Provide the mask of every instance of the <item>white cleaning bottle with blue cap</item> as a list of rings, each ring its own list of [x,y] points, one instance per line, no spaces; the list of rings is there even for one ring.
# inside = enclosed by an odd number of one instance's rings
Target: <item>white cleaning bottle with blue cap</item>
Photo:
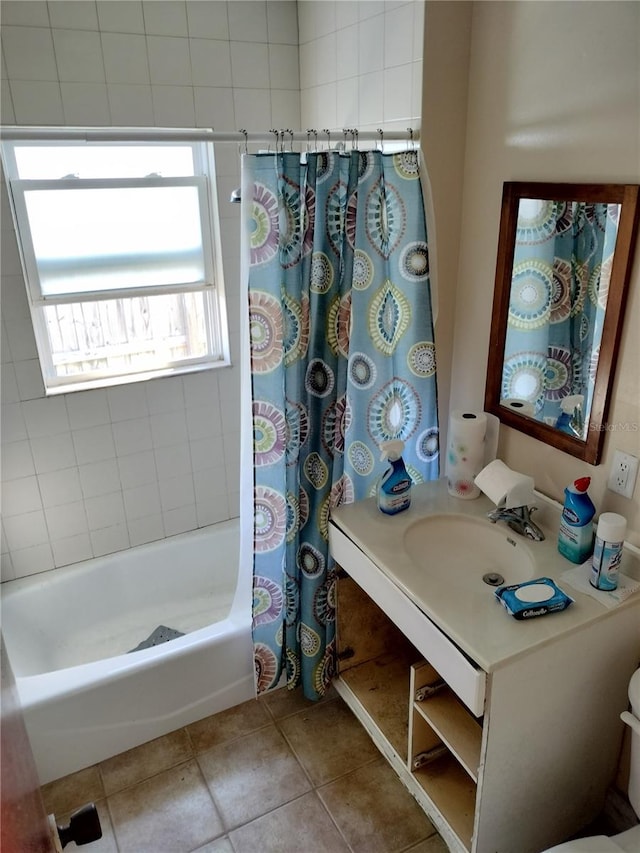
[[[381,477],[378,484],[378,507],[382,512],[392,515],[407,509],[410,505],[412,480],[406,469],[402,456],[404,448],[404,442],[398,439],[381,443],[381,459],[390,461],[390,466]]]

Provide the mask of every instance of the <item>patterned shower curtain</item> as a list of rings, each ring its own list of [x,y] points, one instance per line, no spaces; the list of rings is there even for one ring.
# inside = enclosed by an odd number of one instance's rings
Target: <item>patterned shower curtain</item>
[[[277,686],[284,667],[289,688],[302,684],[307,698],[322,697],[335,672],[335,568],[328,551],[328,520],[333,507],[375,494],[375,485],[385,466],[379,461],[381,441],[399,438],[406,442],[405,461],[415,483],[438,477],[438,436],[435,355],[430,291],[428,246],[417,149],[398,154],[354,151],[299,154],[287,151],[243,156],[243,215],[249,247],[249,327],[252,393],[254,489],[254,565],[253,632],[258,693]]]
[[[582,395],[586,423],[590,410],[618,224],[619,206],[595,203],[529,200],[521,203],[518,216],[511,296],[502,385],[502,398],[522,398],[533,404],[536,418],[554,427],[561,412],[561,401],[565,396]]]

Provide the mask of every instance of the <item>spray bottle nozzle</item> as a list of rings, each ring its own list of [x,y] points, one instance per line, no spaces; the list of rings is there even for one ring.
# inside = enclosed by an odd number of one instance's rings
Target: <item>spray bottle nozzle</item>
[[[581,409],[584,399],[584,395],[570,395],[563,398],[560,402],[560,407],[563,412],[570,415],[574,414],[576,409]]]
[[[400,458],[404,449],[404,442],[399,439],[386,441],[380,444],[381,454],[381,460],[383,461],[388,459],[391,461],[395,461]]]
[[[578,479],[574,481],[574,486],[576,490],[580,493],[584,493],[588,490],[591,480],[591,478],[587,476]]]

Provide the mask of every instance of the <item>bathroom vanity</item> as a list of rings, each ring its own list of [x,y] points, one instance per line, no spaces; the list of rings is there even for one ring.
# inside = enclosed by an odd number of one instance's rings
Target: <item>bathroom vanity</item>
[[[619,714],[628,707],[627,685],[640,660],[640,591],[612,609],[562,582],[561,574],[574,566],[556,551],[560,506],[537,494],[539,510],[535,518],[547,537],[543,542],[529,542],[502,523],[492,525],[485,515],[494,506],[485,496],[465,502],[448,496],[445,480],[414,486],[411,509],[392,517],[381,514],[373,498],[334,510],[329,532],[331,553],[340,567],[337,600],[338,691],[453,851],[480,853],[538,853],[581,829],[600,812],[617,767],[623,731]],[[565,611],[520,621],[508,614],[482,577],[499,572],[507,584],[544,576],[552,578],[575,602]],[[622,571],[640,579],[640,562],[636,549],[625,549]]]

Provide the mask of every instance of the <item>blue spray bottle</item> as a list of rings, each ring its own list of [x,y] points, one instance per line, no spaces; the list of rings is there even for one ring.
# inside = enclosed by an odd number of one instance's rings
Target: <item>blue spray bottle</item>
[[[402,457],[402,453],[404,449],[404,442],[398,439],[381,443],[381,459],[390,461],[390,466],[381,477],[378,484],[378,507],[382,512],[392,515],[407,509],[410,505],[412,480],[406,469]]]
[[[593,524],[592,520],[595,513],[595,508],[587,492],[590,482],[590,477],[583,477],[576,480],[565,489],[565,501],[561,516],[558,539],[558,551],[564,556],[575,563],[581,563],[591,556],[593,549]]]

